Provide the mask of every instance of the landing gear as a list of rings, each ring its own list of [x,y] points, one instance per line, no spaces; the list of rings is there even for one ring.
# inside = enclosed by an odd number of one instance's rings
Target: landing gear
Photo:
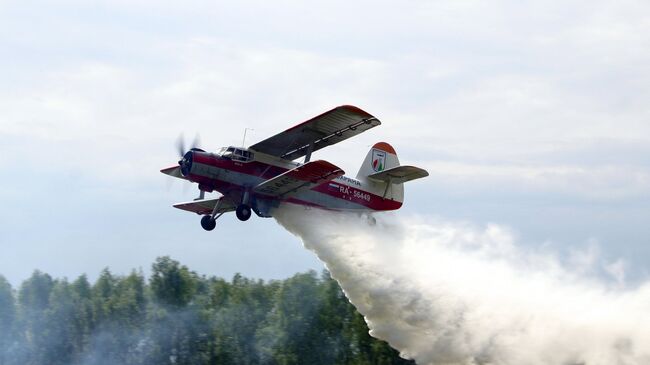
[[[377,223],[376,218],[374,216],[370,215],[368,215],[367,218],[368,225],[373,226],[375,226]]]
[[[249,219],[251,217],[251,213],[252,213],[251,209],[248,205],[244,204],[240,204],[236,209],[236,214],[237,218],[241,221],[245,221]]]
[[[237,218],[241,221],[245,221],[249,219],[251,217],[252,213],[251,207],[248,205],[250,200],[250,192],[247,190],[245,190],[242,197],[242,203],[237,206],[236,210],[236,214]]]
[[[213,219],[211,215],[204,215],[201,220],[201,227],[207,231],[210,231],[214,229],[216,225],[216,220],[214,217]]]
[[[224,212],[219,213],[219,211],[222,201],[220,198],[216,203],[211,213],[204,215],[201,219],[201,225],[204,230],[209,231],[213,230],[216,225],[216,219],[220,217]]]

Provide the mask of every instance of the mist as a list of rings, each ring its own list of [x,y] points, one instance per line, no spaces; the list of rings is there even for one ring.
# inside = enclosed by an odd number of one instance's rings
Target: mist
[[[482,228],[426,217],[408,217],[390,214],[377,215],[377,225],[370,225],[365,217],[350,213],[335,213],[311,209],[306,215],[303,207],[286,205],[275,214],[279,223],[302,240],[305,247],[315,253],[339,283],[347,296],[365,318],[372,336],[386,341],[405,358],[415,359],[418,364],[649,364],[650,359],[650,286],[648,282],[632,285],[625,284],[624,267],[620,261],[605,263],[597,257],[596,251],[576,252],[568,258],[541,250],[524,249],[518,245],[514,234],[504,227],[492,224]],[[608,279],[602,273],[610,273]]]
[[[366,323],[325,270],[319,275],[314,271],[296,274],[284,280],[262,281],[237,274],[230,280],[200,275],[166,255],[156,259],[151,268],[152,274],[147,281],[141,271],[134,271],[128,276],[115,275],[106,267],[93,284],[83,275],[73,282],[37,271],[15,291],[0,273],[0,365],[187,364],[255,365],[260,364],[362,365],[369,364],[409,365],[414,362],[404,360],[386,343],[370,337]]]

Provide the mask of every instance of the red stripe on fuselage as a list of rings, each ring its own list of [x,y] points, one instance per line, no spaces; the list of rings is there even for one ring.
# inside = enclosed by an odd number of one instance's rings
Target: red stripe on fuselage
[[[401,202],[383,198],[377,195],[345,184],[340,180],[330,180],[311,189],[311,190],[336,198],[355,203],[373,210],[383,211],[384,210],[394,210],[398,209],[402,206]],[[193,163],[199,163],[219,169],[227,170],[254,176],[267,180],[288,171],[290,169],[271,165],[257,161],[253,161],[244,163],[230,160],[213,155],[196,153],[193,157]],[[244,190],[243,186],[212,178],[200,175],[190,174],[188,178],[192,181],[218,191],[223,194],[236,190]],[[282,200],[304,205],[322,207],[322,206],[318,204],[294,198]],[[334,182],[338,185],[336,189],[329,186],[329,182]],[[330,207],[323,207],[324,208],[333,209]]]
[[[340,199],[355,203],[369,208],[375,210],[394,210],[398,209],[402,206],[401,202],[384,198],[375,194],[344,184],[337,180],[337,187],[330,187],[329,181],[310,189],[339,199]]]
[[[258,161],[242,162],[234,161],[230,159],[217,157],[215,155],[194,153],[193,162],[199,163],[226,170],[233,171],[267,179],[277,176],[289,170],[289,169],[259,162]]]

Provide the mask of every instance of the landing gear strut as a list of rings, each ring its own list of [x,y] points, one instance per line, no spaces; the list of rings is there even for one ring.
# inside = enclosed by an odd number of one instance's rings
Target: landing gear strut
[[[211,213],[204,215],[201,219],[201,225],[204,230],[209,231],[213,230],[216,226],[216,219],[225,213],[223,212],[219,213],[219,209],[221,205],[222,199],[218,199]]]
[[[248,205],[244,204],[240,204],[236,209],[236,214],[237,218],[241,221],[245,221],[249,219],[250,218],[252,213],[251,209]]]
[[[249,219],[251,217],[252,213],[251,207],[248,205],[250,200],[250,192],[246,189],[243,194],[242,200],[241,204],[238,205],[236,209],[236,214],[237,218],[241,221],[245,221]]]
[[[377,220],[374,215],[373,215],[370,213],[359,213],[358,216],[361,219],[365,219],[367,224],[370,226],[376,226],[377,222]]]

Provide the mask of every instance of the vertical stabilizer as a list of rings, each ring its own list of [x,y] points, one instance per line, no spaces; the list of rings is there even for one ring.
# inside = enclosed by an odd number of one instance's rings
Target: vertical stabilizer
[[[403,184],[390,184],[388,187],[388,183],[371,181],[366,177],[400,165],[395,149],[389,144],[385,142],[377,142],[369,151],[356,177],[359,180],[367,184],[373,193],[383,196],[387,199],[403,202]]]
[[[361,180],[365,180],[368,175],[383,171],[400,165],[397,155],[393,147],[387,143],[383,142],[378,142],[370,149],[357,175],[357,179]]]

